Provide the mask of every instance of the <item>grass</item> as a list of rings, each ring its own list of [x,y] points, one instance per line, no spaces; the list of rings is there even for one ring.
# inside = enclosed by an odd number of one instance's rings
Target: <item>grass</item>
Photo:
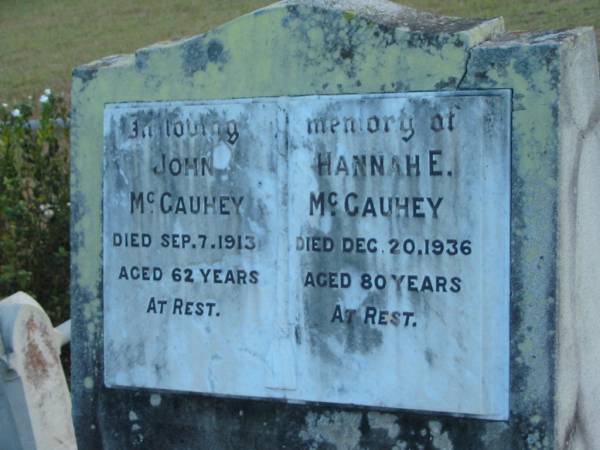
[[[9,102],[21,99],[28,95],[38,95],[46,86],[68,94],[71,68],[107,55],[119,53],[131,53],[136,49],[158,41],[198,34],[240,15],[271,3],[267,0],[144,0],[106,0],[99,2],[95,0],[0,0],[0,101]],[[448,15],[471,17],[485,17],[504,16],[508,29],[516,31],[552,29],[591,25],[600,30],[600,0],[521,0],[517,2],[494,0],[408,0],[401,3],[421,9]]]

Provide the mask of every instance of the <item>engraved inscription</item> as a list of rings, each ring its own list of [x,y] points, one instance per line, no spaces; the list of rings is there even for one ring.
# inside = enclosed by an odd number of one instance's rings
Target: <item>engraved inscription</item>
[[[132,386],[237,396],[273,398],[453,413],[500,420],[508,415],[508,344],[510,168],[510,92],[497,90],[481,92],[386,94],[247,99],[226,101],[107,104],[104,119],[103,242],[105,380],[108,386]]]

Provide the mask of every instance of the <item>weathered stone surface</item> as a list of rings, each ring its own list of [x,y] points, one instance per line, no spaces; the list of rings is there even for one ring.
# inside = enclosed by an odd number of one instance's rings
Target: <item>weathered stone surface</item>
[[[472,50],[465,86],[490,87],[513,86],[513,226],[512,253],[513,257],[512,290],[512,377],[513,391],[511,411],[521,411],[529,420],[527,438],[541,448],[578,449],[595,449],[598,435],[589,424],[598,414],[581,396],[585,390],[589,398],[598,398],[598,382],[586,372],[596,365],[593,355],[598,344],[598,332],[586,324],[594,308],[592,280],[598,280],[594,231],[599,206],[591,199],[598,196],[597,172],[599,87],[594,35],[590,28],[582,28],[564,32],[512,35],[480,45]]]
[[[47,315],[36,301],[24,293],[20,292],[0,301],[0,430],[0,448],[8,450],[30,450],[37,449],[60,450],[73,450],[77,449],[71,414],[71,400],[60,360],[60,337],[54,329]]]
[[[383,448],[468,449],[595,448],[597,433],[592,425],[597,413],[597,389],[593,379],[595,342],[592,295],[598,275],[594,240],[590,238],[596,216],[597,126],[593,119],[597,106],[598,78],[592,30],[580,29],[567,32],[501,36],[502,20],[480,21],[440,20],[389,4],[324,1],[278,4],[243,17],[201,36],[139,50],[135,55],[109,58],[74,70],[72,139],[73,353],[74,416],[80,446],[88,448],[197,448],[200,443],[210,449],[379,449]],[[225,399],[142,390],[108,389],[103,384],[102,222],[101,217],[103,116],[106,102],[184,101],[322,94],[355,94],[458,89],[513,89],[512,128],[510,415],[508,421],[498,422],[452,417],[438,414],[384,413],[369,408],[295,405],[261,401]],[[574,376],[571,367],[582,368]]]
[[[565,37],[567,42],[560,54],[565,68],[562,74],[560,120],[563,125],[560,130],[561,154],[559,178],[560,184],[558,285],[558,307],[556,395],[556,435],[557,449],[591,449],[600,447],[600,436],[597,425],[600,420],[600,379],[598,375],[600,347],[600,330],[595,319],[600,313],[600,306],[595,297],[598,287],[598,269],[600,265],[600,250],[597,232],[600,215],[597,205],[600,181],[597,170],[600,166],[600,83],[598,79],[597,59],[592,56],[595,49],[592,33],[580,29],[577,42],[573,37]]]
[[[211,102],[120,103],[105,107],[103,206],[104,381],[108,386],[141,387],[234,396],[320,402],[466,414],[498,419],[508,418],[510,130],[510,91],[491,90],[478,94],[474,92],[349,95],[258,98]]]

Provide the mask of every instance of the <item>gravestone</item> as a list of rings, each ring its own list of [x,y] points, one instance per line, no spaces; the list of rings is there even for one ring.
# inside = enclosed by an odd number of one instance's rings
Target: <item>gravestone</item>
[[[600,247],[593,233],[600,209],[596,206],[600,104],[595,41],[592,29],[514,35],[504,32],[502,19],[480,20],[439,17],[382,1],[285,1],[246,15],[203,35],[141,49],[132,55],[110,57],[74,70],[72,98],[72,371],[73,411],[79,447],[115,449],[533,449],[599,448],[600,383],[594,379],[599,335],[594,323]]]

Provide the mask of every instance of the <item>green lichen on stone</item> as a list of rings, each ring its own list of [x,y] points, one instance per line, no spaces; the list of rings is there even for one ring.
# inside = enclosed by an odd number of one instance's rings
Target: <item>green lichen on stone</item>
[[[558,190],[558,151],[561,125],[558,121],[561,89],[561,73],[566,70],[559,51],[565,42],[554,35],[533,37],[525,35],[506,38],[501,42],[488,42],[472,50],[465,87],[507,87],[513,89],[513,151],[512,176],[513,180],[512,245],[512,323],[511,358],[513,427],[519,428],[519,448],[554,449],[553,433],[554,425],[554,373],[556,273]]]
[[[73,218],[73,233],[82,236],[80,246],[86,250],[73,252],[73,266],[77,268],[77,284],[89,290],[93,303],[83,306],[86,320],[96,322],[96,326],[88,330],[100,330],[101,314],[98,286],[100,282],[101,225],[100,221],[102,116],[105,103],[131,101],[200,100],[287,95],[386,92],[444,89],[454,88],[464,73],[468,47],[481,42],[502,27],[501,21],[488,21],[455,33],[440,33],[435,36],[420,32],[411,32],[375,22],[352,10],[324,10],[300,4],[279,4],[265,9],[262,14],[249,14],[205,34],[180,41],[159,44],[139,50],[135,55],[110,57],[75,69],[72,87],[73,120],[72,139],[74,150],[72,188],[74,201],[82,212]],[[91,342],[96,334],[88,336]]]
[[[179,100],[199,100],[319,94],[506,88],[513,89],[512,166],[512,265],[511,422],[491,422],[435,416],[313,409],[290,413],[289,427],[296,431],[281,433],[293,441],[289,448],[358,449],[397,448],[517,450],[533,448],[553,449],[553,366],[555,275],[553,270],[556,240],[558,116],[561,63],[559,48],[574,42],[553,36],[546,38],[525,36],[485,42],[503,31],[503,20],[453,24],[436,32],[416,30],[399,18],[398,22],[380,21],[357,10],[318,7],[301,3],[279,4],[235,20],[203,35],[144,48],[132,55],[110,58],[75,69],[72,87],[72,243],[74,332],[80,343],[75,344],[74,405],[77,426],[87,448],[100,448],[98,442],[102,439],[95,425],[102,398],[89,392],[103,387],[99,364],[102,349],[101,232],[103,112],[105,103],[117,102]],[[208,412],[214,426],[222,410],[213,406]],[[258,412],[268,416],[269,404]],[[200,405],[201,400],[191,399],[189,405]],[[203,433],[187,430],[193,437]],[[166,395],[161,408],[170,403]]]
[[[356,15],[353,11],[347,11],[349,10],[345,11],[344,10],[343,16],[345,19],[349,21],[353,19]]]

